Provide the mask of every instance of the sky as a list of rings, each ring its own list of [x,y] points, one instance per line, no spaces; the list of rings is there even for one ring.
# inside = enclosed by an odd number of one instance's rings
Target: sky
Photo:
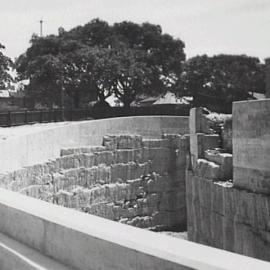
[[[98,18],[107,21],[111,24],[125,20],[139,23],[148,22],[160,25],[164,32],[182,40],[186,45],[185,50],[187,57],[204,54],[212,55],[221,53],[228,54],[245,54],[258,57],[262,60],[270,56],[270,0],[41,0],[0,0],[0,43],[6,46],[4,53],[13,59],[26,51],[29,46],[29,41],[33,33],[39,34],[39,20],[44,19],[43,30],[44,35],[57,34],[59,26],[67,30],[79,25],[83,25],[93,19]]]

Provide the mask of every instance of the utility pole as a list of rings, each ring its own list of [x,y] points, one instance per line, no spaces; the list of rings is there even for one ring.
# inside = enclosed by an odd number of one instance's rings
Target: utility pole
[[[39,21],[40,25],[40,37],[44,36],[43,35],[43,20],[42,19]]]

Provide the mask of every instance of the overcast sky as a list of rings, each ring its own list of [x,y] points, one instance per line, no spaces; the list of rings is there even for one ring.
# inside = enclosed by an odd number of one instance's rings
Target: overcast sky
[[[78,25],[82,25],[97,17],[110,23],[119,22],[125,20],[141,23],[146,21],[162,26],[163,31],[183,40],[186,45],[185,51],[188,57],[200,54],[206,54],[211,55],[220,53],[243,54],[260,57],[262,60],[270,55],[270,0],[41,0],[0,0],[0,42],[6,46],[5,54],[13,58],[18,56],[26,50],[29,45],[29,40],[33,33],[39,33],[39,19],[44,18],[44,34],[50,34],[57,33],[57,29],[61,26],[68,30]]]

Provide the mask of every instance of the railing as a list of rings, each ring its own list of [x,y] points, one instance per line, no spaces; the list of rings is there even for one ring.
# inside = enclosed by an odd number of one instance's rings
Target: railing
[[[28,124],[39,123],[44,123],[64,121],[74,121],[96,119],[108,118],[115,117],[136,116],[151,115],[163,115],[186,116],[189,114],[189,106],[178,107],[172,106],[151,106],[147,107],[132,107],[128,108],[122,107],[95,108],[87,109],[82,109],[56,110],[52,110],[18,111],[0,112],[0,127],[6,127],[15,126]]]

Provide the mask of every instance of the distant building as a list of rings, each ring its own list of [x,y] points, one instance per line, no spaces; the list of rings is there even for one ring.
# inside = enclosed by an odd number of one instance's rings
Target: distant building
[[[138,106],[142,107],[158,105],[188,105],[192,101],[192,97],[186,97],[188,96],[178,98],[175,94],[169,91],[165,94],[156,96],[149,97],[136,101],[135,100],[132,104],[132,106]]]

